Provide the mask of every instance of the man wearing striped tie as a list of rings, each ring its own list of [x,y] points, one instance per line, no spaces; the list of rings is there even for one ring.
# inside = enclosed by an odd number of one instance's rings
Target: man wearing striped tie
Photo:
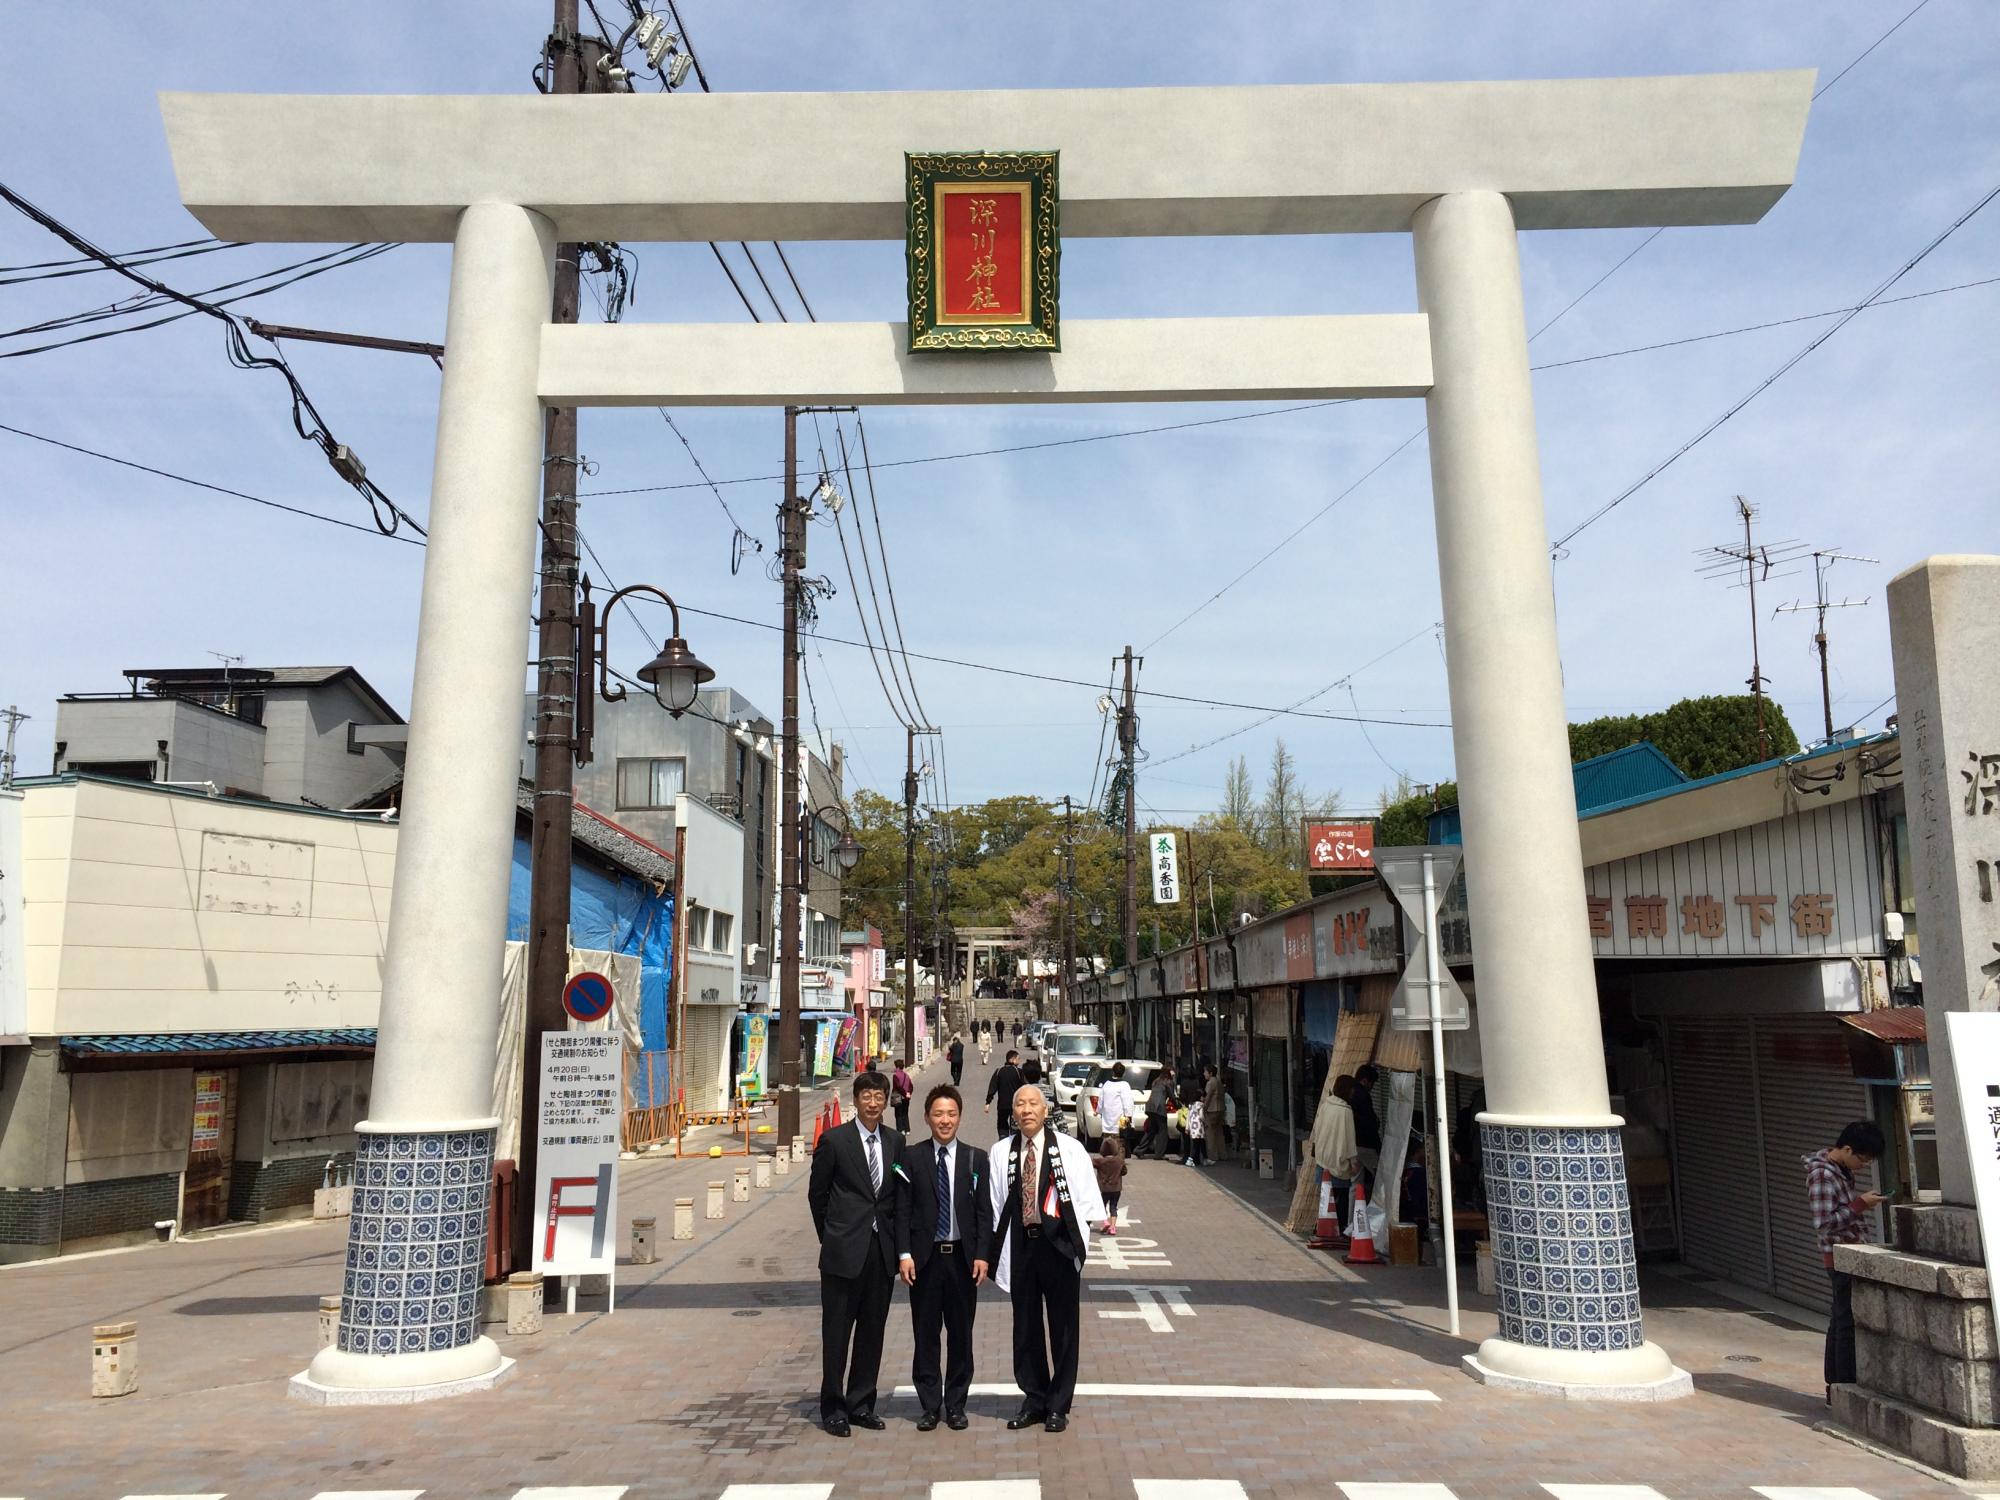
[[[978,1287],[986,1279],[993,1210],[985,1181],[986,1159],[957,1138],[963,1102],[958,1088],[943,1083],[930,1089],[924,1106],[932,1137],[906,1150],[905,1200],[899,1217],[900,1274],[910,1293],[914,1337],[913,1382],[922,1407],[918,1430],[933,1431],[942,1418],[954,1432],[969,1426],[964,1410],[973,1374],[973,1333]],[[940,1373],[939,1345],[942,1332],[946,1349],[945,1365]]]
[[[1111,1234],[1091,1157],[1081,1141],[1046,1128],[1049,1103],[1039,1088],[1031,1084],[1019,1088],[1012,1105],[1016,1133],[1002,1138],[990,1151],[989,1176],[995,1224],[994,1279],[1012,1300],[1014,1376],[1023,1394],[1023,1406],[1007,1424],[1010,1431],[1040,1424],[1053,1434],[1066,1428],[1079,1370],[1081,1275],[1093,1226]]]
[[[823,1427],[831,1436],[849,1437],[853,1425],[880,1431],[887,1425],[876,1413],[877,1379],[897,1260],[903,1145],[901,1136],[882,1122],[889,1095],[889,1080],[872,1069],[856,1076],[853,1087],[855,1118],[822,1136],[814,1151],[807,1198],[820,1243],[823,1367],[820,1403]]]

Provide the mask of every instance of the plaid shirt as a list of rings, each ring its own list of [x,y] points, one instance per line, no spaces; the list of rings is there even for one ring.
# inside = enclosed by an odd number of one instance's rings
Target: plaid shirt
[[[1834,1245],[1864,1242],[1868,1237],[1868,1226],[1862,1211],[1852,1174],[1830,1159],[1825,1150],[1804,1157],[1808,1203],[1816,1229],[1818,1245],[1826,1264],[1831,1265]]]

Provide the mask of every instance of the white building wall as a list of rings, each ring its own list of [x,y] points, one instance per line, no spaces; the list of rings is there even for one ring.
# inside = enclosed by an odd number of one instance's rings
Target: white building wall
[[[397,831],[391,824],[85,780],[72,786],[28,787],[22,813],[28,1032],[38,1035],[217,1031],[274,1028],[372,1027],[376,1024]]]

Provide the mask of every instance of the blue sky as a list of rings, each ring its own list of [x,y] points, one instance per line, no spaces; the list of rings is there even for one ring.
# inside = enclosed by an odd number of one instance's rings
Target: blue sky
[[[1352,674],[1315,706],[1413,722],[1371,728],[1186,705],[1143,701],[1143,802],[1167,822],[1215,804],[1232,753],[1260,764],[1282,731],[1310,786],[1368,808],[1398,770],[1424,782],[1450,776],[1447,719],[1424,441],[1361,478],[1423,425],[1421,403],[1376,401],[943,463],[885,463],[1243,414],[1226,407],[883,408],[866,422],[902,622],[911,650],[1102,682],[1123,644],[1144,650],[1143,687],[1252,704],[1287,704]],[[1697,549],[1732,538],[1735,494],[1761,508],[1762,534],[1881,558],[1835,569],[1835,594],[1873,602],[1832,616],[1835,720],[1880,723],[1892,690],[1883,585],[1929,553],[1993,549],[1998,284],[1871,309],[1572,545],[1555,579],[1571,717],[1655,708],[1687,695],[1739,690],[1750,669],[1745,596],[1697,574]],[[716,90],[890,89],[1522,78],[1815,67],[1831,80],[1914,4],[1018,5],[987,15],[939,4],[688,0],[681,12]],[[350,662],[406,708],[422,553],[0,434],[1,590],[8,641],[0,697],[24,707],[23,771],[46,768],[58,694],[120,687],[123,667],[204,663],[217,650],[260,664]],[[1931,0],[1815,103],[1796,185],[1759,226],[1668,230],[1547,330],[1530,351],[1543,364],[1842,308],[1859,300],[2000,181],[2000,43],[1990,5]],[[179,206],[153,96],[161,88],[355,93],[523,91],[548,18],[543,4],[94,6],[88,22],[46,7],[19,22],[22,55],[88,62],[19,69],[0,103],[7,183],[109,249],[156,245],[201,233]],[[0,422],[290,504],[365,522],[360,502],[294,434],[278,377],[229,367],[218,328],[201,319],[0,364]],[[1826,325],[1811,321],[1539,372],[1535,391],[1551,532],[1559,535],[1676,450]],[[1063,281],[1065,317],[1413,310],[1416,296],[1406,236],[1069,243]],[[779,592],[755,557],[732,577],[723,507],[705,487],[587,496],[697,481],[686,452],[653,411],[586,412],[584,530],[618,582],[652,581],[693,607],[776,622]],[[1086,792],[1099,739],[1098,692],[917,661],[917,688],[946,738],[952,797]],[[332,428],[404,509],[425,512],[438,374],[422,359],[293,344],[286,351]],[[264,320],[441,339],[447,251],[412,245],[242,306]],[[828,640],[806,656],[820,731],[849,747],[852,785],[894,786],[903,739],[864,652]],[[904,289],[899,245],[789,244],[800,282],[822,320],[897,318]],[[1530,325],[1538,328],[1643,241],[1645,230],[1531,233],[1521,243]],[[747,317],[705,247],[640,246],[635,320],[738,321]],[[1810,573],[1773,580],[1761,595],[1764,671],[1804,738],[1820,724],[1809,619],[1769,607],[1810,593]],[[783,425],[773,412],[686,411],[675,420],[717,480],[776,473]],[[773,632],[691,616],[684,629],[697,651],[775,717],[781,658]],[[1970,221],[1896,287],[1901,296],[2000,276],[2000,203]],[[107,274],[0,287],[10,329],[122,296]],[[155,267],[189,291],[302,258],[314,248],[270,245]],[[836,579],[823,633],[856,639],[855,607],[830,530],[814,528],[812,568]],[[59,259],[66,247],[14,214],[0,221],[0,265]],[[765,481],[721,489],[744,528],[770,542],[779,486]],[[1186,625],[1174,623],[1351,486],[1352,492]],[[670,141],[607,139],[603,152],[672,149]],[[650,653],[622,630],[612,648],[628,667]]]

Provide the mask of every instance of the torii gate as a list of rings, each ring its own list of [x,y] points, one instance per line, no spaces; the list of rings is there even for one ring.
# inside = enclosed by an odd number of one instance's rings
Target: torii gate
[[[1792,183],[1815,74],[1795,71],[1657,78],[1389,85],[548,98],[164,95],[161,101],[184,202],[211,234],[242,241],[450,241],[454,255],[403,812],[370,1119],[363,1124],[339,1336],[293,1387],[320,1400],[405,1401],[494,1385],[512,1369],[475,1321],[494,1135],[490,1093],[517,765],[521,620],[532,588],[544,405],[734,405],[1425,398],[1467,877],[1479,915],[1480,1024],[1489,1111],[1481,1117],[1500,1297],[1500,1333],[1466,1361],[1480,1379],[1570,1395],[1677,1396],[1689,1378],[1642,1335],[1618,1118],[1609,1112],[1566,733],[1516,241],[1517,230],[1755,223]],[[909,353],[901,324],[551,326],[552,251],[557,241],[901,240],[904,151],[1028,149],[1061,151],[1063,232],[1079,237],[1396,232],[1413,236],[1419,312],[1397,315],[1064,321],[1062,353]],[[648,147],[599,152],[614,138]]]

